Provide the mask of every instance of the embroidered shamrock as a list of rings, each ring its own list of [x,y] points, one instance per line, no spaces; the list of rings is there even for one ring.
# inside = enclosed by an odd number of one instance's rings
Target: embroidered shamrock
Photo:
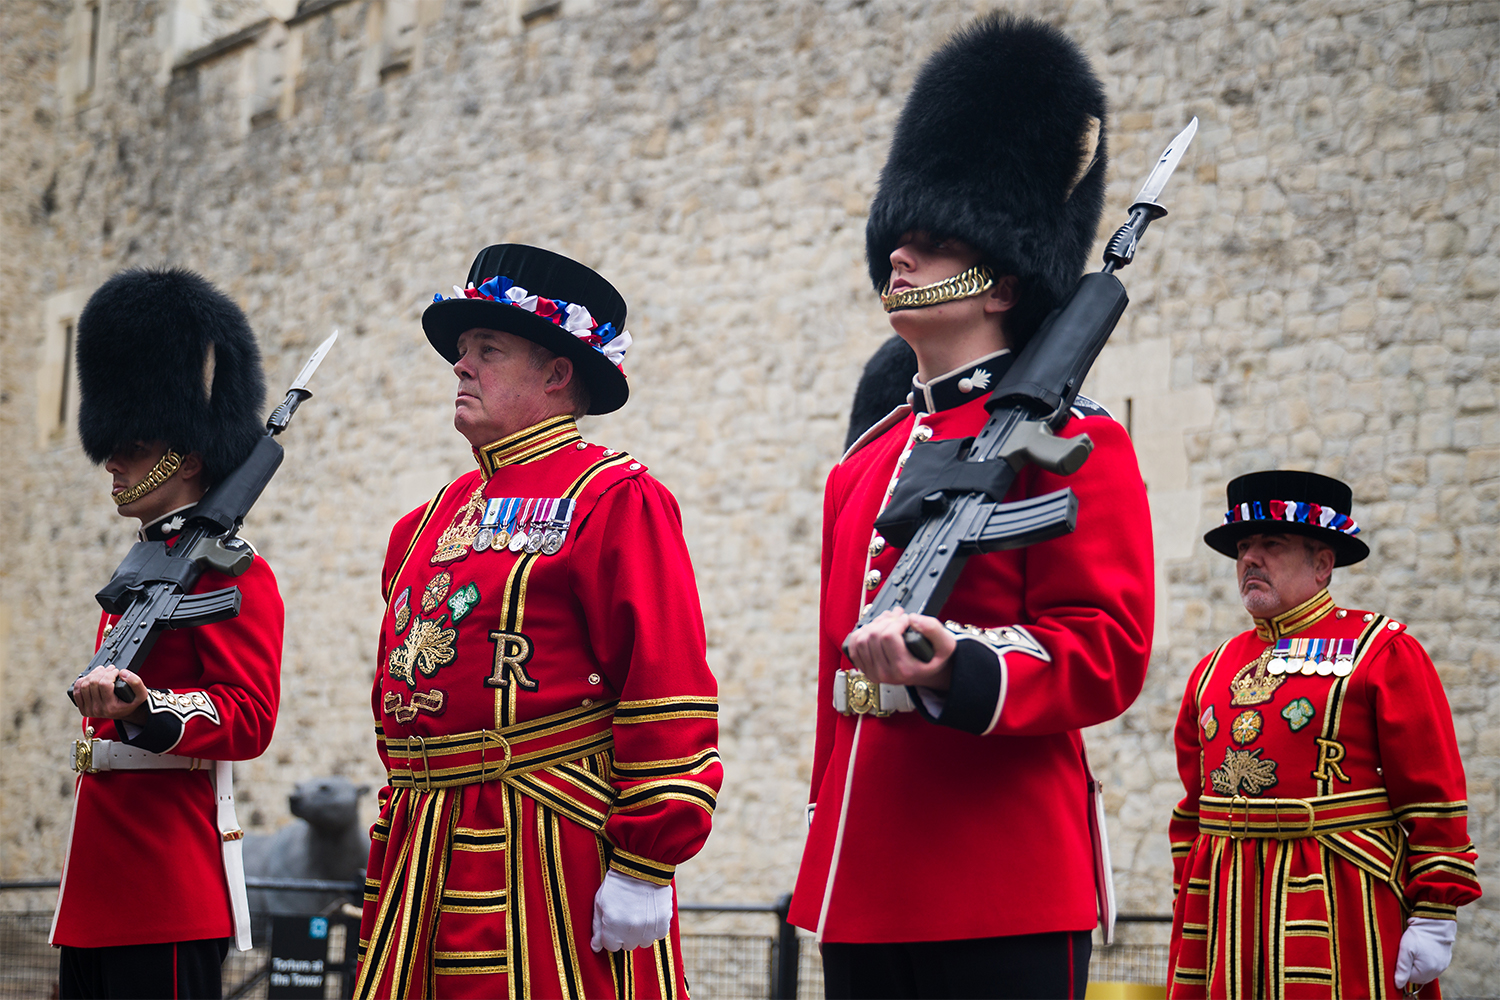
[[[1315,709],[1309,698],[1303,697],[1293,701],[1284,708],[1280,714],[1287,720],[1292,731],[1295,732],[1306,726],[1315,717]]]

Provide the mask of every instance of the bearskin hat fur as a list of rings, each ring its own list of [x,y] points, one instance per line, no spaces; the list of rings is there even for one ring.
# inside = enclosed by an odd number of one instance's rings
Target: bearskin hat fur
[[[913,377],[919,372],[916,355],[910,346],[898,336],[891,336],[867,361],[855,392],[844,448],[848,449],[860,436],[906,400],[913,387]]]
[[[867,224],[867,260],[875,289],[883,291],[891,272],[889,257],[903,233],[912,230],[961,239],[978,248],[997,274],[1015,275],[1021,281],[1021,301],[1007,318],[1007,334],[1018,349],[1071,291],[1085,267],[1097,230],[1105,199],[1107,105],[1104,91],[1081,50],[1059,30],[1037,21],[989,14],[960,30],[922,68],[899,118]]]
[[[77,323],[76,364],[80,388],[79,433],[85,451],[96,465],[135,440],[163,440],[180,453],[198,452],[203,458],[205,482],[215,484],[242,462],[264,432],[265,382],[258,343],[241,308],[201,276],[183,269],[131,269],[112,276],[88,300]]]

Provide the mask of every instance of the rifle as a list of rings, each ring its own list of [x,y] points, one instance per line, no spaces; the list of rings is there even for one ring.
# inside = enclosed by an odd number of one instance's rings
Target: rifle
[[[110,665],[137,673],[162,631],[211,624],[238,616],[243,596],[235,585],[198,595],[189,592],[206,568],[232,576],[242,575],[253,562],[254,552],[235,536],[245,517],[283,461],[284,449],[275,439],[286,428],[299,405],[313,394],[304,387],[338,337],[337,329],[314,352],[266,423],[266,431],[246,459],[220,482],[214,485],[194,508],[173,547],[162,541],[137,541],[119,565],[108,584],[95,595],[105,612],[121,615],[79,678],[100,666]],[[128,683],[116,677],[113,694],[127,704],[135,700]],[[67,695],[74,700],[71,683]]]
[[[1086,433],[1068,439],[1055,436],[1065,423],[1083,381],[1128,303],[1127,291],[1113,272],[1129,264],[1148,225],[1168,212],[1157,200],[1197,130],[1196,116],[1162,153],[1131,206],[1129,218],[1105,246],[1103,269],[1083,276],[1065,303],[1050,314],[984,403],[991,414],[977,437],[918,443],[911,449],[896,491],[874,526],[891,545],[905,550],[873,601],[861,612],[859,627],[895,606],[920,615],[939,613],[970,556],[1031,545],[1074,531],[1079,503],[1071,488],[1006,504],[1003,499],[1021,469],[1029,462],[1057,475],[1070,475],[1083,465],[1094,445]],[[903,635],[907,649],[918,659],[931,661],[932,643],[913,629]]]

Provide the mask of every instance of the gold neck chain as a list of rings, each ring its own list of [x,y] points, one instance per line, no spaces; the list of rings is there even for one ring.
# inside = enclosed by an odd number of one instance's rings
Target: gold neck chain
[[[889,292],[889,281],[886,292],[880,295],[883,308],[889,313],[899,310],[928,307],[979,295],[991,288],[994,283],[992,272],[985,264],[977,264],[956,276],[931,284]]]
[[[179,470],[183,457],[169,448],[142,480],[134,486],[112,496],[116,506],[123,506],[137,500],[158,488]]]

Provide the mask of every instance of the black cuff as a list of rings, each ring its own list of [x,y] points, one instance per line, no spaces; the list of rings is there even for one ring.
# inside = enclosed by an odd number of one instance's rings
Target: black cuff
[[[1001,695],[1003,666],[1000,655],[985,643],[975,639],[959,638],[954,652],[950,658],[951,680],[942,712],[936,719],[930,715],[919,698],[912,694],[922,715],[935,723],[978,735],[986,732],[991,725]]]
[[[183,735],[184,724],[181,718],[171,712],[151,712],[140,726],[141,731],[134,738],[125,738],[121,741],[134,747],[154,753],[165,753],[175,747]],[[120,724],[115,728],[124,736],[124,725]]]

